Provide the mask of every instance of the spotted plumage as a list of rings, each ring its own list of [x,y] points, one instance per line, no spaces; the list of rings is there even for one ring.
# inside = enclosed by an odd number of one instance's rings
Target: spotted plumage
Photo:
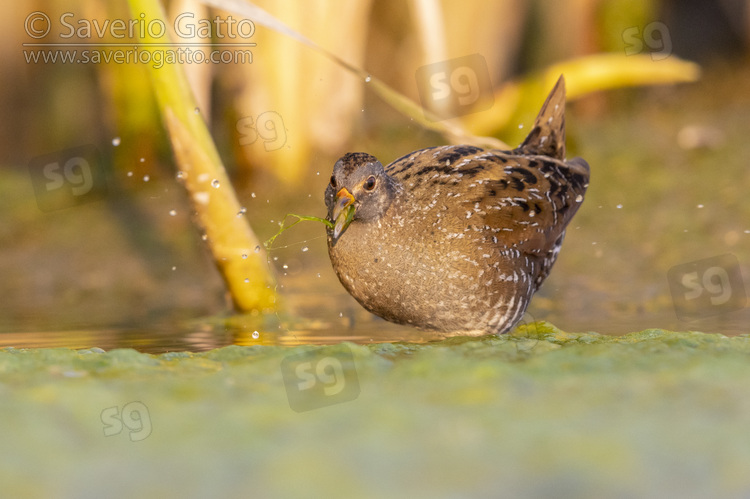
[[[589,166],[580,158],[565,161],[564,82],[562,76],[546,100],[527,139],[513,151],[487,150],[467,145],[433,147],[409,153],[385,167],[374,157],[365,153],[348,153],[336,163],[325,196],[329,220],[336,225],[328,231],[329,255],[334,269],[345,288],[364,308],[390,321],[456,334],[505,333],[521,319],[535,290],[543,283],[558,255],[567,224],[579,208],[589,182]]]

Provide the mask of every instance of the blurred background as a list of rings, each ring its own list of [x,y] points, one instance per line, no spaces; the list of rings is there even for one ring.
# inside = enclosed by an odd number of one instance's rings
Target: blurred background
[[[654,73],[683,59],[701,65],[700,80],[690,83],[633,86],[623,78],[606,90],[588,89],[573,96],[567,116],[569,156],[582,155],[593,168],[587,199],[571,225],[557,265],[530,307],[527,319],[548,320],[564,330],[619,334],[648,328],[693,329],[730,334],[748,333],[745,288],[750,275],[750,207],[745,186],[750,186],[750,65],[750,2],[743,0],[664,0],[460,1],[396,0],[347,2],[286,0],[254,2],[280,21],[346,61],[369,72],[414,101],[430,108],[420,87],[419,68],[479,54],[492,86],[481,107],[451,114],[461,125],[517,146],[534,116],[507,108],[511,101],[538,111],[549,88],[538,88],[512,100],[510,95],[551,65],[604,52],[652,64]],[[102,54],[129,48],[106,46],[119,41],[112,21],[135,19],[124,2],[21,0],[7,4],[0,22],[1,85],[0,106],[0,333],[18,346],[55,333],[62,345],[67,341],[96,343],[115,336],[126,345],[129,337],[177,334],[215,336],[217,326],[188,321],[227,313],[231,308],[176,174],[171,149],[151,90],[147,64],[105,61]],[[206,31],[194,30],[192,42],[214,41],[229,55],[224,63],[183,65],[252,226],[262,240],[274,234],[286,212],[324,216],[323,193],[335,160],[346,152],[360,149],[374,154],[385,164],[417,148],[443,144],[450,140],[391,108],[361,80],[305,45],[257,23],[249,36],[230,38],[227,26],[214,24]],[[323,226],[309,221],[280,236],[267,262],[279,275],[279,291],[299,315],[316,319],[324,336],[382,339],[421,339],[424,334],[370,318],[342,289],[328,263]],[[45,181],[64,185],[85,181],[76,165],[65,166],[72,152],[89,159],[96,194],[65,203],[43,190]],[[185,14],[181,39],[203,19],[228,18],[231,14],[191,0],[165,2],[171,22]],[[710,302],[688,309],[674,292],[686,274]],[[63,61],[60,52],[98,49],[102,60]],[[254,42],[242,61],[232,58],[246,48],[230,45]],[[589,77],[583,72],[565,77],[584,83]],[[39,167],[56,163],[60,169],[41,173]]]

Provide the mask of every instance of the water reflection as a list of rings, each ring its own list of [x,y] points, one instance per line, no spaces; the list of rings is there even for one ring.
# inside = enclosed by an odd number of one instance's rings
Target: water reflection
[[[401,332],[385,335],[383,330],[373,327],[372,334],[362,334],[363,330],[351,331],[343,331],[339,334],[333,334],[329,328],[283,330],[283,328],[259,332],[257,339],[242,328],[234,328],[230,326],[212,326],[194,330],[185,325],[176,325],[169,328],[132,328],[100,330],[37,331],[17,333],[0,333],[0,348],[64,348],[77,349],[100,348],[106,351],[119,348],[131,348],[141,352],[158,354],[173,351],[201,352],[231,345],[250,346],[258,345],[271,346],[293,346],[306,344],[317,345],[335,344],[345,341],[363,344],[368,343],[397,342],[422,342],[440,339],[429,334],[406,328]]]
[[[120,348],[130,348],[146,353],[162,353],[172,351],[184,351],[199,352],[232,345],[250,346],[259,345],[269,346],[324,345],[348,341],[358,343],[407,342],[419,343],[443,339],[440,335],[390,323],[368,313],[359,307],[343,290],[330,294],[309,290],[303,294],[290,294],[285,298],[294,314],[251,315],[228,315],[160,323],[138,327],[84,328],[53,331],[32,331],[0,333],[0,348],[70,348],[75,349],[98,348],[109,350]],[[344,304],[334,310],[331,304]],[[328,301],[328,306],[322,306],[321,301]]]
[[[336,344],[345,341],[361,344],[393,342],[425,343],[445,339],[444,335],[389,323],[364,311],[345,294],[333,295],[333,303],[344,303],[343,312],[336,312],[330,307],[319,307],[320,293],[291,296],[291,308],[296,311],[294,316],[282,317],[278,315],[265,316],[237,315],[217,316],[186,321],[143,326],[100,329],[74,329],[55,331],[29,331],[14,333],[0,333],[0,348],[69,348],[76,349],[99,348],[106,350],[130,348],[146,353],[156,354],[173,351],[201,352],[231,345],[250,346],[284,346]],[[597,331],[605,322],[612,333],[626,333],[641,330],[645,326],[680,331],[690,330],[724,334],[730,336],[750,333],[750,309],[744,309],[734,313],[716,317],[708,317],[689,322],[680,321],[672,310],[666,309],[627,316],[619,312],[609,313],[602,309],[592,309],[588,315],[577,315],[566,309],[549,311],[544,310],[545,300],[541,299],[523,319],[528,323],[537,320],[546,320],[567,331],[574,332]]]

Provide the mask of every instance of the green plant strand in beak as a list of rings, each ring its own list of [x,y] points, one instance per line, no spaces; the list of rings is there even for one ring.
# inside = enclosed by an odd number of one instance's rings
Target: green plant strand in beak
[[[334,240],[338,238],[346,229],[352,221],[356,210],[354,197],[346,188],[342,188],[336,195],[336,203],[332,215],[335,225],[333,235]]]

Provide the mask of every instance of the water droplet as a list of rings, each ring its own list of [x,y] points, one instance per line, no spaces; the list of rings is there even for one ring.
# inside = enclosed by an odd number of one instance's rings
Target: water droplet
[[[215,188],[219,188],[220,186],[220,181],[217,179],[213,179],[211,183],[211,185]]]
[[[144,175],[143,180],[144,182],[148,182],[150,180],[150,176],[148,175]]]
[[[208,238],[207,234],[202,234],[201,238],[203,241],[207,241],[208,239]]]
[[[200,114],[200,110],[197,106],[194,110],[195,115],[196,114]]]
[[[343,318],[343,312],[340,312],[339,315],[340,318]]]
[[[252,198],[256,198],[256,194],[253,192],[252,191],[251,196]]]
[[[169,215],[172,216],[176,216],[177,212],[177,211],[173,209],[169,211]]]
[[[365,78],[365,82],[368,83],[371,81],[372,77],[369,75]]]
[[[279,258],[275,256],[274,258],[273,256],[273,261],[277,261],[278,259]]]
[[[320,278],[321,276],[321,274],[319,273],[317,273],[317,277]],[[746,232],[750,232],[750,231],[748,231]]]
[[[260,248],[259,244],[258,246],[256,246],[254,251],[256,252],[254,253],[259,253],[261,248]]]
[[[178,171],[176,174],[176,178],[179,179],[183,179],[184,177],[184,173],[182,171]]]
[[[249,283],[250,282],[249,278],[245,278],[244,281],[245,283]]]
[[[288,269],[288,265],[286,264],[285,264],[281,267],[284,269]]]
[[[141,157],[139,161],[142,163],[146,162],[145,161],[145,157]]]
[[[120,137],[114,137],[112,140],[112,145],[116,147],[120,145],[121,141]]]
[[[623,205],[621,204],[617,204],[616,207],[618,209],[622,209],[623,207]]]
[[[172,266],[171,270],[174,271],[178,268],[176,266]]]
[[[258,331],[254,331],[252,334],[252,336],[254,339],[258,339],[260,335]]]
[[[247,210],[246,209],[245,207],[241,207],[240,211],[237,213],[237,217],[240,217],[245,214]]]
[[[248,254],[244,253],[241,255],[242,259],[246,259],[248,258]]]
[[[518,127],[518,129],[523,129],[524,125],[523,124],[519,124]]]
[[[703,204],[699,204],[698,203],[697,208],[700,208],[698,209],[704,208],[704,205]]]
[[[575,201],[580,203],[581,202],[583,201],[583,196],[579,194],[576,198]]]
[[[309,247],[305,246],[303,247],[302,247],[301,251],[303,252],[307,252],[309,249]]]
[[[127,174],[128,177],[132,177],[133,176],[133,172],[132,171],[128,171]]]

